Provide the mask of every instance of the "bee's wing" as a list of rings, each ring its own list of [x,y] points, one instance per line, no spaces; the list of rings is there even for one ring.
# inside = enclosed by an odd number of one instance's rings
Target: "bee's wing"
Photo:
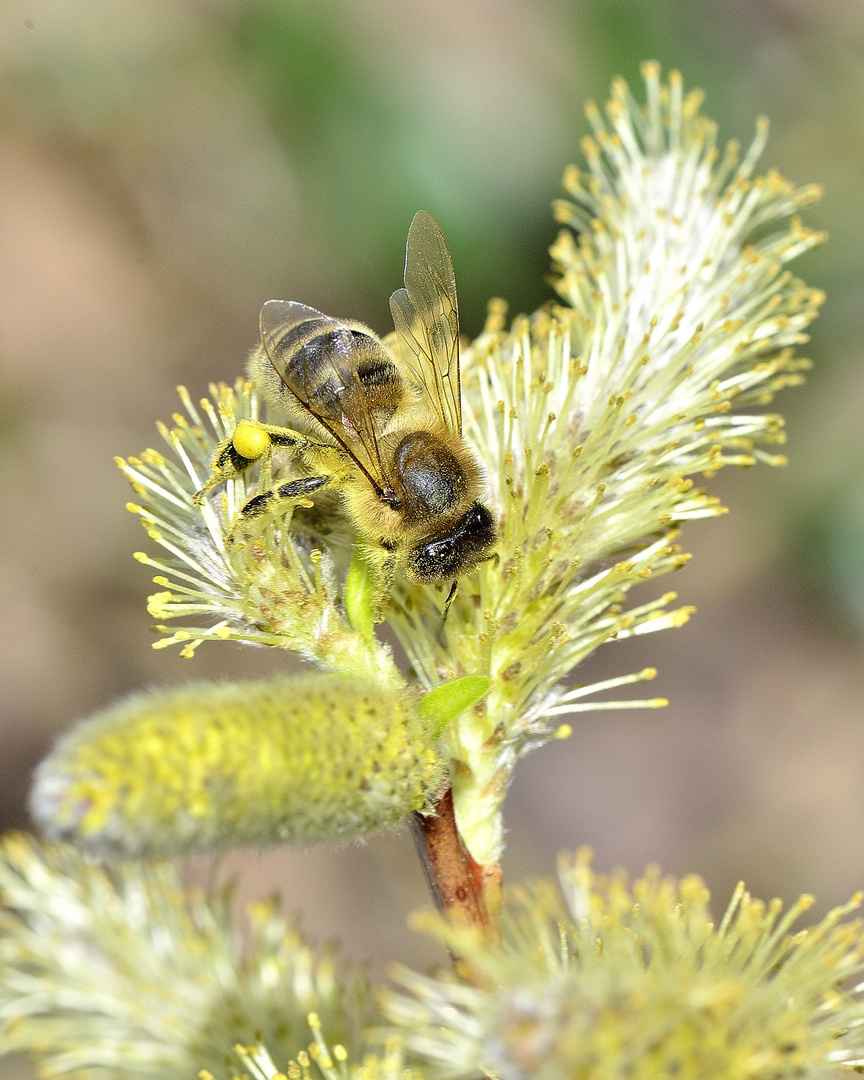
[[[379,433],[364,389],[357,375],[354,337],[346,326],[310,307],[295,302],[270,300],[263,305],[260,317],[262,343],[270,363],[287,388],[310,415],[330,432],[361,469],[379,494],[393,487],[383,463],[379,442]]]
[[[460,434],[462,430],[458,313],[455,279],[451,256],[443,234],[434,219],[425,211],[417,211],[408,233],[404,278],[405,288],[394,292],[390,299],[391,311],[404,360],[428,393],[435,411],[449,429]]]

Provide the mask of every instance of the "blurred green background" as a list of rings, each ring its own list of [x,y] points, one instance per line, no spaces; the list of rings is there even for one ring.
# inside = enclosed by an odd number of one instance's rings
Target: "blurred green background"
[[[416,208],[425,207],[440,221],[454,253],[464,331],[477,333],[489,296],[504,296],[514,311],[531,310],[548,298],[546,249],[556,234],[548,207],[587,127],[581,102],[605,96],[612,76],[623,73],[640,96],[639,61],[651,57],[683,71],[687,87],[702,86],[722,136],[749,141],[757,113],[771,116],[773,132],[764,161],[797,182],[823,182],[826,197],[806,218],[832,240],[796,264],[797,273],[829,294],[808,351],[817,365],[808,384],[777,402],[789,418],[789,469],[719,475],[711,484],[733,509],[729,517],[685,529],[684,542],[697,556],[674,584],[701,612],[685,629],[601,649],[580,680],[658,665],[657,692],[673,699],[666,713],[587,716],[567,744],[555,743],[520,766],[510,805],[506,873],[550,872],[557,848],[591,842],[600,868],[659,860],[670,872],[699,871],[723,905],[739,876],[764,895],[815,892],[825,908],[864,883],[864,389],[862,298],[864,235],[864,7],[859,0],[607,0],[3,0],[0,7],[0,712],[2,825],[22,826],[30,769],[71,721],[131,688],[195,676],[268,672],[286,658],[226,645],[203,649],[192,663],[152,649],[144,603],[150,576],[130,555],[147,541],[123,507],[128,491],[111,458],[154,443],[154,422],[177,408],[174,386],[182,380],[198,397],[211,379],[233,379],[255,339],[259,305],[269,297],[290,298],[388,330],[388,295],[399,286],[407,227]],[[348,849],[237,854],[225,862],[250,896],[281,887],[315,936],[341,935],[352,953],[411,959],[426,954],[405,928],[405,913],[426,902],[422,878],[405,834]]]

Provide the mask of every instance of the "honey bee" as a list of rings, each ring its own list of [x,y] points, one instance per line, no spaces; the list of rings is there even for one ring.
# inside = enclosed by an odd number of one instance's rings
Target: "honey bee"
[[[376,608],[379,614],[398,570],[416,583],[452,583],[445,610],[455,593],[458,579],[490,556],[497,540],[497,519],[482,500],[483,469],[462,435],[462,423],[457,296],[451,255],[440,228],[427,212],[417,212],[408,233],[403,287],[390,298],[400,356],[384,344],[370,328],[358,322],[337,320],[301,303],[268,300],[260,315],[261,344],[250,357],[249,375],[270,402],[305,430],[301,431],[241,419],[231,438],[217,447],[208,481],[195,497],[200,504],[211,490],[264,457],[269,479],[269,457],[274,447],[293,448],[309,474],[257,493],[240,511],[245,518],[277,508],[280,502],[302,498],[329,485],[338,490],[349,519],[353,522],[376,583]]]

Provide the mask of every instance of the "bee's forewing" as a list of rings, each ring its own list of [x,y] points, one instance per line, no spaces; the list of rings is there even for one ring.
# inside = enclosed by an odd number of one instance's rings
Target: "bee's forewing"
[[[260,317],[261,336],[265,352],[274,369],[302,407],[338,441],[367,477],[374,488],[380,492],[392,486],[380,448],[380,436],[362,384],[357,375],[356,346],[351,330],[342,323],[325,315],[316,309],[296,302],[270,300],[263,305]]]
[[[428,393],[435,411],[448,428],[462,434],[458,312],[455,278],[450,252],[443,234],[434,219],[425,211],[418,211],[410,226],[406,248],[405,287],[391,295],[390,305],[404,360]]]

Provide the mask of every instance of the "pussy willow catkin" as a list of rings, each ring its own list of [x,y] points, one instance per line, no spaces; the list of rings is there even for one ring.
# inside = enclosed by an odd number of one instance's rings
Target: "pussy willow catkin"
[[[178,688],[135,694],[84,721],[62,738],[37,771],[30,808],[38,824],[52,838],[70,841],[96,857],[170,856],[242,844],[297,843],[347,840],[397,825],[407,813],[427,806],[441,775],[430,727],[405,696],[354,678],[329,673],[227,684],[193,683]]]

